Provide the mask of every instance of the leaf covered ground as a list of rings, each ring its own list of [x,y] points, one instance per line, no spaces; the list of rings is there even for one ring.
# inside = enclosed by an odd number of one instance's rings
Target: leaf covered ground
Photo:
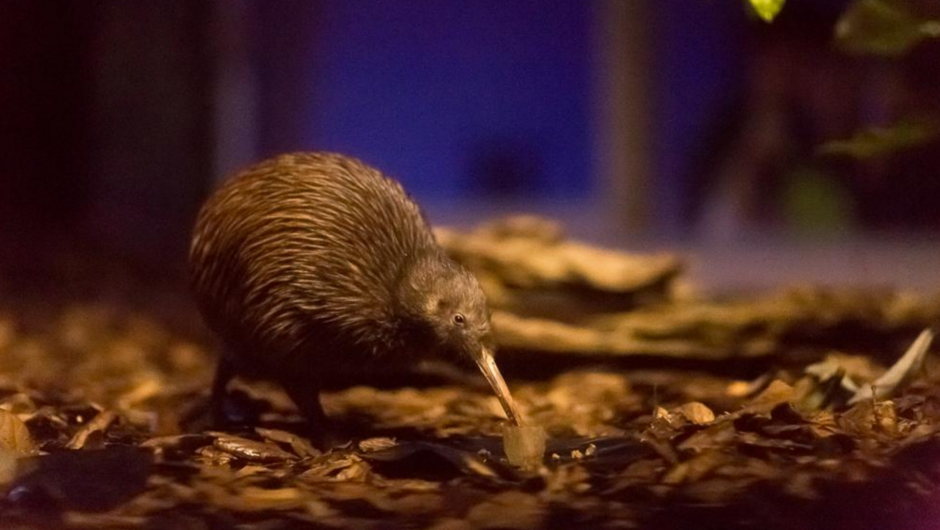
[[[524,286],[516,267],[512,281],[492,268],[504,296],[493,311],[515,321],[503,335],[499,362],[525,415],[550,434],[543,464],[527,470],[512,467],[504,457],[502,410],[479,375],[461,368],[433,373],[378,374],[350,386],[340,381],[324,398],[327,412],[349,425],[350,443],[324,454],[302,436],[304,422],[285,395],[273,385],[238,383],[232,392],[229,413],[240,423],[222,430],[207,424],[206,404],[213,366],[213,345],[183,293],[168,297],[164,288],[131,284],[126,294],[57,298],[47,293],[20,293],[0,301],[0,528],[519,528],[934,528],[940,513],[940,367],[931,347],[886,388],[884,375],[940,313],[936,299],[892,292],[804,290],[707,300],[678,297],[662,287],[678,275],[672,262],[653,261],[669,281],[647,277],[626,287],[573,276],[558,266]],[[602,298],[601,309],[586,307],[577,319],[567,314],[529,314],[516,310],[533,291],[534,285],[582,305]],[[610,293],[628,300],[611,304]]]

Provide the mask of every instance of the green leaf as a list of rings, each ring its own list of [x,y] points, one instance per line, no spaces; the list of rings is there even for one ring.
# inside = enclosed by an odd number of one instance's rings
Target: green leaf
[[[937,137],[940,132],[940,126],[934,121],[921,119],[904,121],[885,127],[873,127],[857,132],[851,139],[831,141],[821,145],[818,149],[818,153],[822,155],[843,155],[861,159],[887,155],[901,150],[918,146],[928,142]]]
[[[749,0],[749,2],[754,11],[766,22],[772,22],[777,15],[781,10],[785,4],[785,0]]]
[[[850,53],[889,56],[901,56],[924,39],[940,37],[940,22],[922,19],[914,14],[904,0],[856,0],[842,15],[835,28],[836,41],[840,48]]]

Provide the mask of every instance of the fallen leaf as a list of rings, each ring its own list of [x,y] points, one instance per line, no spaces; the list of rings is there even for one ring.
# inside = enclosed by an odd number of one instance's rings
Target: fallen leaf
[[[377,437],[360,441],[358,445],[360,450],[366,453],[386,450],[396,447],[397,443],[394,439],[386,437]]]
[[[707,451],[691,459],[676,465],[663,477],[662,481],[666,484],[679,484],[687,482],[693,482],[699,480],[707,474],[730,459],[729,457],[716,451]]]
[[[66,446],[72,450],[82,449],[86,444],[92,434],[97,432],[104,433],[111,424],[117,418],[117,414],[113,411],[100,411],[96,416],[86,423],[73,437]]]
[[[420,442],[401,443],[386,450],[363,454],[362,457],[371,462],[378,473],[391,478],[421,478],[428,477],[445,480],[461,474],[491,478],[495,478],[501,475],[512,474],[512,469],[493,460],[485,461],[478,453],[454,448],[441,443]]]
[[[781,403],[792,401],[795,396],[794,388],[783,381],[778,380],[774,380],[762,393],[757,396],[749,403],[742,408],[737,414],[768,414],[775,407]]]
[[[0,409],[0,451],[11,453],[18,457],[34,454],[37,450],[26,425],[14,415],[7,411]]]
[[[289,445],[296,455],[302,458],[319,456],[323,453],[311,444],[308,439],[286,431],[274,429],[269,429],[258,427],[254,431],[268,440]]]
[[[699,402],[690,402],[676,408],[673,412],[680,415],[690,422],[697,425],[703,425],[711,423],[715,420],[715,415],[710,408]]]
[[[466,520],[474,525],[474,528],[481,528],[485,529],[494,528],[523,530],[540,527],[545,511],[538,498],[533,495],[517,491],[506,491],[492,496],[483,502],[470,509],[466,516]]]
[[[17,472],[17,462],[20,457],[36,453],[36,447],[25,424],[14,415],[7,411],[0,409],[0,485],[7,484],[14,480]]]
[[[934,332],[926,328],[915,340],[904,355],[883,375],[870,385],[863,385],[853,397],[849,400],[849,404],[854,404],[860,401],[870,399],[884,399],[895,394],[909,384],[920,371],[925,357],[934,337]]]
[[[208,433],[216,437],[213,445],[218,449],[241,459],[253,462],[276,462],[290,460],[296,460],[296,456],[281,449],[275,445],[228,434],[212,432],[214,433]]]

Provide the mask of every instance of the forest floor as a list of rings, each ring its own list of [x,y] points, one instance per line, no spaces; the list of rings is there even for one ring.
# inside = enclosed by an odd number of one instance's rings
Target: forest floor
[[[504,335],[498,361],[528,421],[546,428],[549,438],[542,464],[522,470],[508,463],[503,450],[504,415],[481,377],[385,376],[350,386],[339,383],[323,397],[327,411],[357,434],[348,443],[324,454],[302,437],[304,422],[285,395],[274,385],[237,383],[229,408],[242,424],[220,430],[207,425],[206,403],[214,364],[212,342],[183,293],[173,297],[137,286],[122,295],[54,299],[45,293],[18,294],[0,300],[0,516],[1,528],[431,528],[439,530],[482,528],[938,528],[940,506],[940,363],[919,333],[939,321],[938,299],[891,292],[838,292],[807,289],[714,300],[648,299],[618,322],[635,330],[652,324],[637,320],[644,312],[659,328],[632,334],[627,346],[596,349],[580,334],[575,348],[558,344],[543,320],[533,320]],[[623,329],[592,321],[590,329]],[[493,315],[508,328],[520,322]]]

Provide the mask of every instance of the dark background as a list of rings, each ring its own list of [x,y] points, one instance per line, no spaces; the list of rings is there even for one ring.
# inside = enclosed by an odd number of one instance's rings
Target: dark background
[[[825,254],[813,271],[839,276],[857,265],[878,282],[898,266],[932,278],[940,219],[940,145],[937,141],[875,160],[826,159],[814,154],[821,142],[848,137],[865,124],[884,124],[901,117],[940,114],[940,53],[934,41],[897,60],[851,57],[832,48],[832,29],[847,1],[790,0],[774,25],[756,20],[739,1],[676,0],[657,2],[530,0],[465,2],[333,0],[100,1],[0,0],[0,260],[22,271],[77,255],[92,255],[170,277],[180,277],[191,224],[202,198],[225,176],[249,162],[283,151],[327,149],[355,155],[399,178],[438,222],[463,223],[506,212],[533,211],[563,219],[577,235],[619,246],[691,248],[726,261],[712,266],[736,277],[731,263],[770,274],[766,251],[792,257],[795,252],[774,242],[810,241]],[[914,2],[925,15],[940,16],[937,5]]]

